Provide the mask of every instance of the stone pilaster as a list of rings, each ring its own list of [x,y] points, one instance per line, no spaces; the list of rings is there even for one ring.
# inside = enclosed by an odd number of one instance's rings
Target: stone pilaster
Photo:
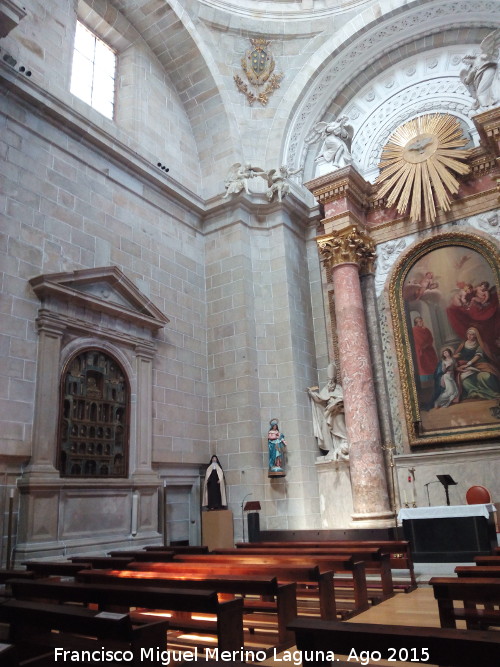
[[[157,475],[152,469],[152,408],[153,362],[155,351],[155,346],[140,345],[135,348],[136,358],[137,388],[137,402],[135,430],[135,456],[131,463],[131,472],[135,482],[142,481],[150,481],[153,476],[157,481]]]
[[[60,380],[59,363],[62,338],[66,327],[55,317],[41,310],[37,319],[37,324],[39,336],[37,356],[37,382],[35,398],[35,409],[31,460],[27,472],[30,478],[36,477],[60,477],[56,467],[57,450],[54,445],[57,441],[59,401],[59,384]]]

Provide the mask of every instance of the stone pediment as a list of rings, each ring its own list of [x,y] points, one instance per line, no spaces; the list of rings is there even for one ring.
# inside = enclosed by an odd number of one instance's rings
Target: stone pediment
[[[29,281],[35,293],[39,297],[43,307],[47,307],[58,302],[64,302],[109,315],[154,330],[162,328],[169,320],[134,284],[122,271],[115,266],[78,270],[63,273],[45,274],[33,278]]]

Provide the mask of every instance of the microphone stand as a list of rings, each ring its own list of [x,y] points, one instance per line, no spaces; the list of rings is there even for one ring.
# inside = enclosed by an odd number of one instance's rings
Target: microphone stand
[[[428,504],[429,508],[431,506],[430,499],[429,488],[428,488],[430,484],[437,483],[439,483],[435,481],[433,481],[426,483],[424,486],[426,487],[428,499]]]
[[[244,512],[243,508],[244,506],[245,500],[249,497],[253,495],[253,493],[247,493],[249,494],[245,495],[241,503],[242,517],[243,540],[243,543],[245,543],[245,531]]]

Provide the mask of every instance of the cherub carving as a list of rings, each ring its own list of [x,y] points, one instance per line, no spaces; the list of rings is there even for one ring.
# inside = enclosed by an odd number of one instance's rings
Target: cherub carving
[[[225,185],[226,191],[223,198],[227,198],[230,194],[239,194],[243,189],[248,194],[250,194],[248,184],[248,180],[256,176],[260,176],[267,180],[267,172],[257,167],[252,167],[250,163],[240,164],[242,163],[234,163],[229,171],[225,181]]]
[[[500,77],[499,60],[500,38],[500,28],[483,38],[480,46],[481,52],[467,55],[462,59],[466,66],[460,73],[460,78],[474,99],[472,110],[485,109],[500,103]]]
[[[269,201],[273,200],[275,194],[277,194],[279,203],[286,195],[290,189],[289,185],[286,181],[287,178],[301,172],[303,168],[295,169],[291,169],[286,165],[281,165],[278,170],[272,169],[267,173],[268,185],[268,190],[266,191],[266,195]]]
[[[349,118],[344,115],[331,122],[318,122],[305,140],[307,144],[313,144],[322,138],[323,142],[320,152],[315,159],[316,162],[323,160],[324,162],[331,163],[332,167],[339,168],[352,164],[351,145],[353,133],[353,128],[346,124]]]

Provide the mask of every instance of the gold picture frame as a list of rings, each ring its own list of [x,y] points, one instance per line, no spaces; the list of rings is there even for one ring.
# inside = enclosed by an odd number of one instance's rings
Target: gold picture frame
[[[445,443],[464,443],[473,440],[487,440],[500,437],[500,309],[499,300],[500,276],[500,254],[495,244],[479,235],[457,232],[443,234],[421,241],[395,265],[389,284],[389,298],[395,336],[397,359],[401,379],[404,409],[410,445],[415,446]]]

